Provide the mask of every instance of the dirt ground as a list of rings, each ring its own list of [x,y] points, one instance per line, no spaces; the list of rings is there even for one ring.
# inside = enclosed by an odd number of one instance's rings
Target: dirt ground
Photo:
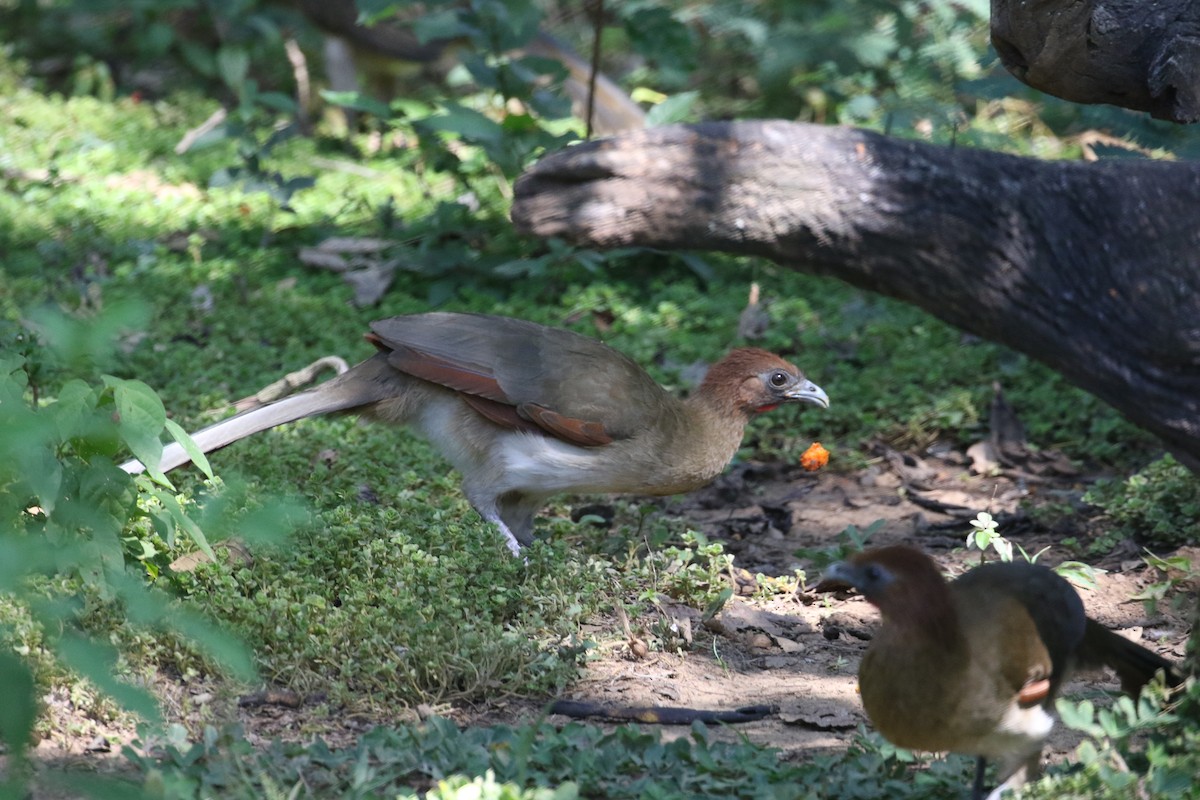
[[[752,463],[737,465],[705,490],[663,502],[663,512],[684,517],[690,525],[723,542],[736,559],[732,579],[740,591],[707,627],[694,609],[665,604],[659,618],[635,618],[629,640],[603,649],[568,690],[565,698],[615,706],[667,706],[725,710],[765,704],[778,709],[763,720],[729,727],[721,734],[779,748],[791,759],[844,746],[866,720],[856,693],[856,669],[878,615],[858,596],[815,595],[808,591],[764,601],[753,599],[754,573],[786,577],[803,568],[811,586],[820,572],[796,551],[835,547],[848,525],[864,531],[882,519],[869,544],[906,542],[925,549],[950,571],[961,571],[979,557],[962,550],[971,518],[984,509],[998,518],[1001,532],[1032,553],[1051,545],[1039,561],[1052,565],[1070,557],[1058,540],[1087,533],[1057,524],[1053,531],[1034,521],[1024,509],[1031,502],[1077,503],[1085,487],[1083,479],[1052,460],[1010,469],[990,478],[972,474],[967,454],[944,448],[919,457],[879,448],[872,465],[851,474],[828,469],[812,474],[794,466]],[[1094,565],[1104,569],[1094,590],[1080,589],[1088,614],[1174,660],[1184,657],[1186,615],[1172,613],[1168,603],[1152,618],[1132,595],[1160,577],[1145,567],[1133,542]],[[331,746],[346,744],[373,726],[414,721],[415,717],[385,719],[339,714],[319,704],[276,702],[296,699],[283,694],[235,711],[251,740],[324,738]],[[116,750],[109,741],[131,734],[67,718],[55,720],[55,731],[41,742],[36,755],[60,762],[100,758]],[[515,722],[538,717],[545,701],[508,701],[478,707],[444,706],[431,710],[466,725]],[[195,720],[209,698],[202,687],[176,687],[171,704],[178,717]],[[693,643],[679,652],[643,651],[638,641],[661,641],[644,629],[658,622]],[[1093,675],[1069,685],[1066,692],[1078,695],[1119,688],[1111,675]],[[594,634],[601,640],[624,639],[620,620],[596,619]],[[1059,726],[1047,750],[1052,758],[1072,750],[1076,739]],[[667,735],[687,735],[688,726],[663,726]],[[1070,515],[1066,525],[1089,524],[1081,515]]]
[[[1036,502],[1077,503],[1085,487],[1079,476],[1014,469],[992,478],[971,475],[966,455],[949,451],[921,458],[880,448],[877,463],[855,474],[807,473],[797,467],[749,463],[735,468],[712,485],[667,506],[733,552],[741,591],[706,629],[696,611],[681,607],[664,608],[695,641],[685,654],[652,652],[638,659],[627,645],[587,667],[568,697],[613,706],[679,706],[721,710],[767,704],[779,710],[765,720],[728,727],[724,733],[778,748],[796,759],[818,750],[843,748],[866,720],[857,695],[857,667],[879,615],[859,596],[816,595],[810,591],[764,602],[745,595],[753,591],[753,573],[786,577],[803,568],[810,588],[820,577],[811,560],[796,556],[797,551],[827,549],[846,539],[840,534],[853,524],[860,532],[883,520],[868,544],[909,543],[930,552],[947,571],[958,572],[978,562],[978,551],[968,554],[962,546],[978,511],[988,511],[999,520],[1001,532],[1033,554],[1050,545],[1038,561],[1053,566],[1071,557],[1058,540],[1087,533],[1062,526],[1054,531],[1036,523],[1023,508]],[[1146,567],[1134,542],[1092,565],[1107,571],[1097,576],[1097,588],[1079,590],[1090,616],[1172,659],[1182,659],[1187,636],[1186,613],[1174,613],[1166,602],[1152,618],[1132,596],[1162,577]],[[1069,684],[1065,692],[1102,701],[1103,691],[1120,689],[1112,674],[1089,674]],[[1052,758],[1073,750],[1078,738],[1059,727],[1046,750]]]

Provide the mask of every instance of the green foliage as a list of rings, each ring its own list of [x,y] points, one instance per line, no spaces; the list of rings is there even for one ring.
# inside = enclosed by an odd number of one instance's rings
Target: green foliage
[[[1177,611],[1183,611],[1186,604],[1195,602],[1195,596],[1188,590],[1200,584],[1200,563],[1195,563],[1190,556],[1182,554],[1165,558],[1149,553],[1142,558],[1148,566],[1158,571],[1162,578],[1147,585],[1132,598],[1143,602],[1147,614],[1153,616],[1159,613],[1158,604],[1167,598],[1171,597],[1171,606]]]
[[[652,581],[647,591],[652,594],[661,593],[706,612],[706,617],[714,616],[732,594],[725,579],[734,558],[725,553],[721,542],[709,542],[701,532],[690,530],[684,533],[681,545],[669,545],[662,549],[650,550],[640,568],[646,570]]]
[[[1171,548],[1200,541],[1200,478],[1168,454],[1123,481],[1101,481],[1086,494],[1084,499],[1102,509],[1117,535],[1132,538],[1150,547]]]
[[[976,549],[980,551],[981,561],[989,546],[994,548],[1001,561],[1013,561],[1014,543],[999,533],[997,521],[987,511],[980,511],[975,519],[970,521],[972,529],[968,534],[966,544],[968,549]],[[1015,547],[1027,563],[1036,563],[1037,559],[1050,547],[1048,546],[1031,555],[1018,543]]]
[[[262,192],[278,203],[280,210],[292,212],[291,200],[296,193],[315,185],[316,179],[311,175],[286,176],[267,167],[265,163],[275,146],[298,133],[294,124],[274,129],[260,141],[258,111],[249,105],[254,100],[246,100],[230,122],[218,128],[219,136],[210,137],[210,142],[226,137],[236,140],[238,156],[242,163],[236,166],[221,168],[209,178],[210,188],[221,188],[237,185],[247,193]]]
[[[202,5],[193,0],[54,0],[38,3],[8,3],[0,20],[0,37],[13,46],[17,57],[34,60],[60,59],[70,53],[73,59],[66,65],[51,63],[47,78],[53,88],[76,94],[93,94],[109,99],[119,91],[129,91],[131,81],[154,90],[166,89],[165,81],[239,95],[249,87],[278,86],[291,79],[282,44],[289,31],[306,30],[298,15],[285,7],[252,0],[232,0]],[[292,108],[289,96],[276,93],[274,102],[284,108]]]
[[[993,547],[1001,561],[1009,562],[1014,559],[1014,546],[1027,563],[1036,563],[1039,557],[1050,549],[1049,545],[1030,555],[1021,544],[1015,544],[1000,533],[998,523],[990,513],[981,511],[974,520],[969,521],[972,529],[968,534],[966,541],[967,549],[979,549],[981,564],[989,547]],[[1077,586],[1095,588],[1097,584],[1097,575],[1106,571],[1078,561],[1064,561],[1054,567],[1054,571]]]
[[[955,3],[942,0],[927,3],[868,0],[807,3],[769,2],[752,7],[723,0],[706,5],[698,12],[715,39],[712,48],[717,59],[750,58],[758,96],[751,99],[744,115],[792,117],[798,115],[822,121],[853,123],[886,121],[909,130],[919,118],[932,119],[937,128],[947,129],[956,124],[962,109],[953,89],[962,81],[976,78],[983,72],[982,61],[986,46],[986,3]]]
[[[136,566],[155,577],[158,565],[151,568],[157,537],[143,538],[129,532],[150,518],[163,538],[172,539],[176,531],[187,530],[197,546],[208,549],[202,532],[171,495],[173,514],[152,514],[139,505],[140,496],[150,489],[150,478],[135,479],[117,467],[113,458],[123,445],[142,457],[157,461],[166,420],[160,399],[142,383],[105,376],[99,389],[76,377],[62,382],[55,397],[33,402],[32,376],[47,379],[57,370],[91,371],[113,356],[113,333],[139,316],[128,307],[117,306],[101,314],[89,325],[45,311],[37,313],[37,328],[52,348],[46,359],[36,337],[9,332],[23,346],[0,357],[0,591],[6,611],[0,614],[0,642],[27,654],[37,647],[51,651],[56,661],[132,711],[150,720],[158,717],[155,702],[146,691],[117,678],[115,648],[87,629],[88,598],[114,608],[138,627],[167,629],[192,640],[202,652],[243,678],[254,674],[248,654],[240,644],[159,590],[149,588]],[[36,718],[35,663],[0,652],[0,680],[6,688],[0,707],[0,736],[19,766]],[[277,509],[259,521],[278,529],[288,524]],[[12,780],[21,780],[21,769],[14,769]]]
[[[812,561],[815,568],[822,569],[837,561],[843,560],[865,549],[870,539],[884,527],[885,523],[884,519],[877,519],[864,530],[859,529],[856,525],[849,525],[836,535],[834,545],[817,548],[801,548],[793,553],[796,557]]]
[[[253,751],[237,731],[206,731],[202,742],[165,747],[157,759],[126,751],[143,774],[146,787],[166,800],[214,794],[232,798],[297,795],[307,797],[373,797],[520,798],[524,800],[583,797],[626,798],[727,798],[807,800],[834,796],[851,800],[879,800],[916,796],[938,800],[961,797],[966,759],[935,761],[919,772],[908,772],[916,758],[873,737],[862,737],[845,752],[797,764],[780,759],[778,752],[743,741],[728,743],[716,740],[701,723],[693,726],[690,735],[665,742],[659,732],[634,725],[621,726],[608,733],[598,727],[571,723],[559,728],[539,721],[518,727],[473,727],[462,730],[435,716],[419,726],[372,730],[347,750],[331,750],[320,741],[306,746],[275,743],[264,751]]]
[[[968,549],[978,549],[983,557],[989,546],[994,547],[1001,561],[1011,561],[1013,556],[1013,544],[1006,538],[1000,535],[998,531],[998,524],[989,512],[981,511],[974,520],[969,521],[972,529],[968,534],[966,544]]]
[[[607,599],[600,591],[608,568],[604,562],[572,557],[559,547],[536,546],[528,550],[528,563],[509,557],[495,529],[478,519],[460,498],[433,513],[421,531],[405,521],[418,518],[430,503],[427,495],[409,492],[372,512],[343,507],[326,514],[319,530],[310,530],[285,551],[268,550],[252,569],[236,564],[208,564],[191,577],[190,592],[198,597],[221,596],[219,616],[248,641],[260,642],[257,653],[265,674],[300,690],[321,689],[336,703],[378,708],[481,696],[509,678],[508,691],[524,694],[554,692],[574,675],[581,649],[573,637],[581,621]]]
[[[1194,780],[1200,765],[1200,731],[1193,721],[1173,711],[1181,704],[1194,706],[1200,696],[1200,685],[1192,681],[1183,698],[1174,698],[1169,704],[1161,686],[1150,685],[1137,701],[1122,695],[1111,707],[1098,709],[1088,699],[1077,703],[1062,699],[1057,702],[1057,709],[1064,724],[1091,737],[1078,746],[1072,763],[1051,769],[1048,776],[1022,793],[1021,798],[1053,798],[1057,800],[1121,800],[1132,797],[1160,800],[1171,798],[1200,798],[1200,788]]]
[[[360,93],[326,93],[326,99],[357,109],[372,112],[397,129],[416,136],[423,155],[432,168],[457,177],[468,189],[475,179],[498,172],[507,179],[514,179],[539,153],[560,147],[576,137],[559,126],[546,124],[570,116],[570,101],[560,91],[567,70],[557,61],[520,52],[539,32],[543,12],[530,0],[475,0],[464,4],[436,4],[413,22],[413,29],[420,41],[457,40],[467,43],[459,52],[460,66],[450,75],[449,82],[466,88],[457,99],[443,97],[431,104],[415,103],[409,98],[397,99],[388,107]],[[361,3],[369,8],[369,19],[384,19],[392,10],[413,5],[405,2],[379,3]]]

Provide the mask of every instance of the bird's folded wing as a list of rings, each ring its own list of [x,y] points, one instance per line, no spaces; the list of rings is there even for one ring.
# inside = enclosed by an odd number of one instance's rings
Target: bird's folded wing
[[[388,355],[389,362],[396,370],[475,396],[527,410],[522,416],[551,435],[589,447],[629,437],[657,424],[661,414],[675,402],[636,362],[599,341],[572,332],[515,319],[482,315],[434,312],[372,322],[370,340]]]
[[[614,441],[601,422],[567,416],[537,403],[514,404],[502,388],[488,367],[468,360],[453,362],[403,345],[395,346],[388,355],[389,364],[402,372],[463,393],[467,403],[484,417],[499,425],[517,430],[538,431],[580,446],[601,446]]]
[[[602,423],[569,417],[537,404],[531,403],[523,403],[517,409],[521,416],[532,421],[545,430],[566,441],[583,446],[599,446],[610,444],[613,440]]]
[[[469,360],[450,360],[400,344],[386,343],[392,346],[387,360],[395,369],[418,378],[465,393],[512,406],[514,402],[503,390],[488,365],[476,363]]]

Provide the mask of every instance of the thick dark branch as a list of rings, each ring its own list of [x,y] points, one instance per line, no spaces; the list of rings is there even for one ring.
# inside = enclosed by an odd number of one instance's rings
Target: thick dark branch
[[[1184,123],[1200,120],[1200,3],[1191,0],[991,0],[991,38],[1004,66],[1020,80],[1050,94],[1079,103],[1106,103],[1151,113],[1154,117]]]
[[[937,147],[856,130],[767,121],[659,128],[571,148],[547,157],[518,180],[512,216],[520,230],[600,247],[632,245],[756,254],[910,302],[961,328],[1034,356],[1114,406],[1194,465],[1200,466],[1200,165],[1139,161],[1084,163],[1046,162],[975,150]]]

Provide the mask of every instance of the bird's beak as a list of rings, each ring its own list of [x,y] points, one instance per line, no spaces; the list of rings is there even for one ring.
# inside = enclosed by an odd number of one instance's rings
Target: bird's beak
[[[857,587],[857,571],[852,565],[845,562],[840,561],[829,565],[822,573],[821,581],[812,589],[816,592],[823,592],[844,591]]]
[[[827,409],[830,405],[829,398],[825,391],[811,381],[806,379],[785,391],[783,396],[791,401],[808,402]]]

